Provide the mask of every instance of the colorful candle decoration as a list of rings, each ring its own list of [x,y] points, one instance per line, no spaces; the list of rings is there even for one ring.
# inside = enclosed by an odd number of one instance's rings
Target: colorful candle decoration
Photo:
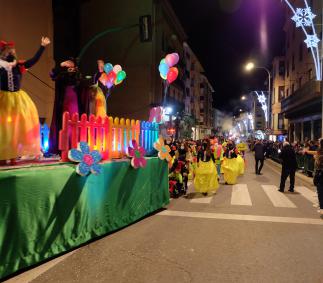
[[[146,152],[145,149],[137,144],[136,140],[133,140],[129,143],[132,145],[129,145],[128,150],[128,155],[131,159],[131,166],[136,169],[142,167],[142,168],[146,167],[147,161],[144,156],[145,156]]]
[[[172,53],[167,55],[166,56],[166,57],[160,61],[159,68],[160,75],[163,80],[167,81],[168,84],[170,84],[176,80],[178,76],[178,70],[175,66],[179,61],[179,55],[176,53]]]
[[[102,157],[99,151],[95,150],[90,152],[90,150],[89,145],[85,142],[80,142],[78,145],[78,149],[73,149],[69,150],[68,157],[71,161],[78,163],[79,163],[76,168],[76,171],[78,175],[84,176],[88,175],[90,172],[95,175],[97,175],[101,173],[102,169],[101,165],[97,164],[101,161]]]

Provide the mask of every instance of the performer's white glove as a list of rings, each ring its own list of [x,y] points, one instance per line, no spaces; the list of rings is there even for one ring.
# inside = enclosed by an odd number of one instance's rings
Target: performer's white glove
[[[41,40],[41,46],[45,47],[51,43],[49,38],[47,37],[42,37]]]

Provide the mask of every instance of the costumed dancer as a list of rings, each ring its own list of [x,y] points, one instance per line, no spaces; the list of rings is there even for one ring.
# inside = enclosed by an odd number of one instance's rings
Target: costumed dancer
[[[243,175],[245,171],[245,161],[243,157],[244,156],[242,152],[238,151],[237,158],[238,165],[239,171],[239,175]]]
[[[79,113],[80,103],[79,99],[80,88],[81,74],[76,63],[74,59],[72,59],[63,62],[57,67],[53,69],[50,75],[56,84],[54,106],[51,125],[50,130],[50,153],[58,153],[58,149],[59,131],[62,126],[62,116],[65,111],[69,112],[71,115],[75,113]]]
[[[171,196],[174,197],[179,197],[185,190],[184,186],[184,182],[182,173],[182,169],[183,163],[178,161],[176,161],[173,166],[169,175],[168,174],[169,180],[169,191]]]
[[[219,186],[217,178],[217,174],[214,155],[212,154],[210,146],[210,142],[208,140],[203,142],[202,146],[198,153],[197,158],[197,166],[195,171],[194,186],[196,191],[201,193],[206,196],[210,192],[216,192]]]
[[[34,103],[25,91],[20,89],[21,84],[22,74],[29,68],[36,64],[40,58],[45,48],[50,42],[49,38],[42,37],[41,42],[41,46],[33,58],[25,61],[18,61],[14,44],[13,42],[0,41],[0,163],[5,165],[7,160],[10,160],[11,164],[15,164],[15,158],[23,156],[35,156],[40,155],[40,128],[38,112]]]
[[[224,180],[226,184],[230,184],[231,185],[236,184],[236,181],[239,174],[239,165],[237,160],[238,152],[236,148],[235,147],[233,142],[229,140],[226,145],[226,149],[224,153],[224,158],[222,166],[223,171],[224,175]]]
[[[214,145],[213,149],[214,149],[213,155],[214,153],[215,162],[217,170],[218,180],[220,179],[221,173],[221,164],[223,160],[223,150],[222,145],[218,143],[218,139],[215,138],[214,141]]]
[[[103,60],[99,60],[97,61],[98,65],[98,71],[97,73],[94,77],[94,85],[90,86],[89,91],[90,95],[89,108],[89,115],[93,114],[98,117],[99,115],[103,118],[107,115],[106,104],[106,94],[108,91],[107,87],[100,81],[100,78],[104,72],[104,62]]]

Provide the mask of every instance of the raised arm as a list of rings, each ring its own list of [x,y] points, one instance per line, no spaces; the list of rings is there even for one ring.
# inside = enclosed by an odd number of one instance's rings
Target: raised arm
[[[42,37],[41,41],[41,45],[40,47],[34,56],[30,59],[25,61],[24,64],[25,68],[27,68],[27,69],[31,67],[37,63],[41,56],[44,51],[45,47],[49,44],[50,44],[50,42],[49,38],[45,37]]]

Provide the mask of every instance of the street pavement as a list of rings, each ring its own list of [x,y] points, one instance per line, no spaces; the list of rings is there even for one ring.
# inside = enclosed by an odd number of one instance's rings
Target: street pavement
[[[316,282],[323,282],[323,223],[314,206],[317,200],[313,185],[305,178],[296,178],[296,193],[279,193],[280,166],[272,162],[266,160],[262,176],[254,175],[254,161],[252,155],[247,154],[247,168],[244,176],[239,177],[238,184],[234,186],[221,184],[217,194],[205,197],[195,193],[191,184],[188,196],[172,200],[167,208],[128,227],[84,246],[74,251],[13,278],[7,283],[24,282],[42,283],[59,282],[121,282],[144,283],[161,282],[165,283],[196,282]]]

